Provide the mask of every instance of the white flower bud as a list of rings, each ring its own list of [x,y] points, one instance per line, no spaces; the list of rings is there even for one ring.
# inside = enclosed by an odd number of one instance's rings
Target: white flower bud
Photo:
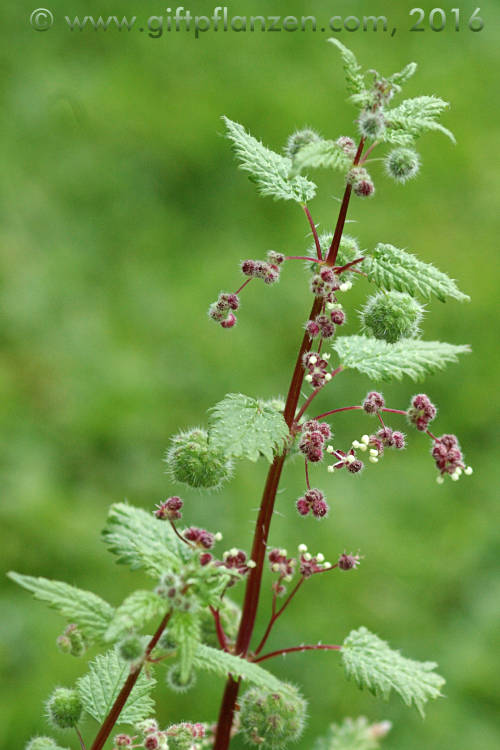
[[[465,475],[469,476],[473,474],[473,469],[471,466],[467,466],[464,471]]]
[[[436,478],[436,482],[441,485],[442,484],[444,483],[444,478],[440,473]]]
[[[361,438],[361,442],[365,444],[366,445],[368,445],[369,441],[370,440],[368,435],[366,434],[364,434]]]

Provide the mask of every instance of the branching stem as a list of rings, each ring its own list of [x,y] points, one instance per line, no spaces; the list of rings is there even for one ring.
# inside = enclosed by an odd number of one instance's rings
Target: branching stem
[[[333,650],[338,651],[342,648],[340,645],[326,644],[317,644],[313,645],[305,645],[277,650],[266,654],[254,660],[254,664],[277,656],[295,652],[302,652],[314,650]]]

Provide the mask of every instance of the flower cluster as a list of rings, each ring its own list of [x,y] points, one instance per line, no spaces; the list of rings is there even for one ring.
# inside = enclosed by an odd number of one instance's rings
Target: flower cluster
[[[304,379],[311,384],[315,388],[321,387],[332,379],[332,374],[328,371],[330,354],[324,354],[320,355],[319,353],[309,352],[304,355],[303,360],[304,369],[308,371]]]
[[[209,316],[215,321],[219,323],[224,328],[232,328],[236,323],[236,317],[233,311],[236,311],[239,307],[240,303],[238,295],[233,293],[221,293],[216,302],[211,305],[209,309]]]
[[[420,431],[426,431],[430,422],[435,418],[437,411],[436,407],[432,403],[427,395],[423,394],[418,394],[412,398],[411,404],[407,412],[409,422],[415,426]]]
[[[324,422],[319,422],[316,420],[307,420],[302,427],[302,434],[299,446],[300,451],[306,456],[307,460],[313,463],[321,461],[323,457],[323,451],[324,443],[330,439],[332,434],[329,425]]]
[[[268,558],[272,572],[278,574],[278,579],[273,583],[272,587],[275,593],[280,596],[286,592],[286,588],[282,582],[287,582],[291,581],[295,570],[296,560],[287,556],[287,549],[272,548],[268,554]]]
[[[155,517],[161,520],[175,521],[182,518],[181,508],[183,507],[183,502],[181,498],[177,496],[173,496],[161,503],[156,505],[156,509],[154,512]]]
[[[324,494],[318,489],[314,488],[306,491],[304,496],[299,498],[296,503],[297,512],[302,516],[307,516],[310,512],[316,518],[320,519],[326,516],[330,508],[325,500]]]
[[[467,475],[472,474],[472,468],[463,464],[463,456],[456,436],[451,434],[445,434],[439,438],[435,438],[431,452],[440,473],[437,481],[442,482],[445,474],[449,474],[454,481],[458,480],[463,472]]]
[[[216,541],[220,541],[222,537],[219,533],[214,534],[206,530],[195,527],[190,527],[183,532],[184,538],[196,546],[204,550],[212,549]]]
[[[337,462],[328,466],[328,470],[331,474],[336,470],[341,469],[345,467],[349,473],[357,473],[363,469],[364,465],[362,461],[356,458],[354,449],[359,446],[353,443],[353,447],[347,453],[341,450],[334,449],[331,445],[327,448],[327,452],[333,455],[337,458]],[[368,436],[363,436],[361,445],[364,444],[364,438],[369,439]]]
[[[269,251],[267,256],[268,260],[266,261],[248,259],[243,261],[240,266],[243,274],[251,278],[260,278],[267,284],[272,284],[278,281],[280,277],[281,268],[286,256],[275,251]]]
[[[347,156],[354,158],[357,149],[355,141],[351,138],[347,136],[341,136],[336,140],[336,144],[342,149]]]
[[[300,555],[299,559],[300,573],[304,578],[310,578],[313,574],[322,572],[332,567],[330,563],[325,561],[324,555],[319,552],[314,556],[309,553],[306,544],[302,544],[298,547]]]
[[[348,173],[346,178],[347,184],[351,185],[355,195],[359,197],[368,197],[373,195],[375,191],[374,184],[367,170],[363,167],[353,167]]]
[[[247,555],[242,549],[232,548],[223,553],[222,561],[218,562],[217,564],[226,568],[229,570],[234,571],[241,575],[246,575],[251,568],[255,567],[255,562],[252,560],[248,560]]]
[[[364,410],[367,414],[374,415],[378,413],[385,405],[385,401],[382,395],[378,392],[374,391],[370,391],[365,398],[362,406]]]
[[[337,564],[340,569],[345,571],[347,570],[354,569],[358,567],[360,563],[360,556],[358,555],[346,554],[345,552],[340,555]]]

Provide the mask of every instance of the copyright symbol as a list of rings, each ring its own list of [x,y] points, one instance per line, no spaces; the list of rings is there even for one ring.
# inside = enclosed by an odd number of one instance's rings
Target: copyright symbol
[[[30,19],[30,23],[34,30],[39,31],[45,31],[52,27],[54,21],[54,17],[51,11],[47,9],[43,8],[38,8],[31,13]]]

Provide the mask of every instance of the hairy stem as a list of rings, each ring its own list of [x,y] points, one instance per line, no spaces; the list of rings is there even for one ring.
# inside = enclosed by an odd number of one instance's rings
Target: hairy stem
[[[265,553],[278,487],[286,456],[285,452],[282,456],[276,456],[269,470],[263,494],[255,529],[251,558],[255,562],[255,566],[248,575],[241,620],[234,653],[246,656],[249,649],[256,618],[265,559]],[[227,750],[230,740],[234,711],[240,683],[228,676],[219,714],[213,750]],[[306,332],[303,337],[292,376],[283,414],[288,427],[292,428],[304,377],[303,356],[311,350],[312,340]],[[343,232],[351,194],[351,186],[347,184],[334,233],[326,263],[334,267]],[[309,319],[313,319],[320,313],[323,302],[321,298],[315,298],[312,307]],[[364,145],[364,139],[361,139],[354,161],[354,167],[358,164]]]
[[[307,205],[304,204],[303,207],[309,222],[314,239],[315,245],[316,246],[317,256],[320,261],[323,260],[322,252],[316,227],[313,220]]]
[[[318,644],[314,645],[304,645],[296,647],[292,647],[278,650],[265,654],[254,660],[255,663],[261,662],[279,655],[296,652],[301,652],[315,650],[333,650],[338,651],[342,648],[340,645],[326,644]]]
[[[104,721],[92,745],[90,750],[101,750],[117,722],[127,700],[140,674],[142,667],[157,644],[170,619],[172,612],[168,611],[165,615],[147,647],[142,661],[140,665],[131,670],[107,717]]]

